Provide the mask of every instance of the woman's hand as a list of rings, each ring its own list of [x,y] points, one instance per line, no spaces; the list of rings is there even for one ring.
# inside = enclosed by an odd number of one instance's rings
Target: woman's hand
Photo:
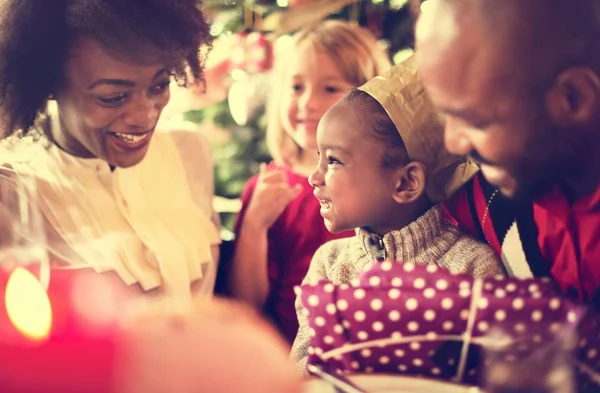
[[[302,186],[298,184],[291,186],[288,183],[286,173],[278,169],[269,170],[264,162],[260,167],[260,173],[252,196],[247,209],[244,221],[254,228],[265,229],[269,229],[281,214],[287,205],[297,197],[302,190]]]

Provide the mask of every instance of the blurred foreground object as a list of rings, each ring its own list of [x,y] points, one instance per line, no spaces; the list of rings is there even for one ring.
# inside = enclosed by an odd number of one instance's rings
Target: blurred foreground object
[[[199,300],[188,314],[163,312],[159,303],[129,319],[124,326],[124,350],[120,360],[119,393],[161,393],[166,392],[189,393],[197,392],[208,393],[242,392],[249,393],[291,393],[300,392],[300,380],[289,363],[285,344],[272,327],[244,306],[224,300]]]
[[[134,287],[125,287],[116,275],[95,273],[90,269],[74,270],[53,270],[47,293],[52,310],[51,328],[46,337],[31,337],[20,332],[8,316],[4,306],[0,311],[0,393],[165,393],[290,392],[300,392],[300,382],[287,358],[287,351],[284,343],[269,325],[247,309],[236,304],[219,300],[201,300],[184,310],[171,310],[167,301],[157,297],[142,297]],[[0,276],[0,302],[4,303],[9,276],[3,272]],[[48,310],[35,310],[36,304],[48,305],[42,302],[29,302],[29,315]]]

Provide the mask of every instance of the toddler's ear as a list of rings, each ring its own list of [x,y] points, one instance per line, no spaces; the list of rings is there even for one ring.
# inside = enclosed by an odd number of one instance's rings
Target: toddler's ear
[[[427,175],[426,177],[427,170],[426,166],[420,162],[412,161],[407,164],[396,173],[398,178],[394,192],[393,197],[396,202],[400,204],[404,204],[416,202],[419,199],[424,195],[426,189]]]

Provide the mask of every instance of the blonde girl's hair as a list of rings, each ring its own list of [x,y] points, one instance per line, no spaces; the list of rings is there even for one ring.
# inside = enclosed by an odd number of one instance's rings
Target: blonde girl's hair
[[[301,45],[308,44],[315,50],[327,54],[337,66],[344,80],[357,87],[392,67],[388,55],[371,32],[357,25],[335,20],[327,20],[301,30],[294,34],[289,50],[294,50]],[[273,87],[267,106],[268,121],[266,139],[269,152],[277,164],[293,165],[300,157],[302,150],[288,134],[283,127],[280,115],[281,96],[284,88],[287,64],[286,57],[280,53],[275,60],[275,65]]]

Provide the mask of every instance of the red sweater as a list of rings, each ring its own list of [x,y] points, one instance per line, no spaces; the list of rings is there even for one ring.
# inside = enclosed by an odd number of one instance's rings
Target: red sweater
[[[298,197],[289,204],[268,232],[268,266],[269,292],[265,308],[268,315],[273,319],[280,331],[291,345],[299,328],[294,304],[296,298],[293,287],[300,285],[306,274],[315,251],[323,244],[331,240],[346,237],[354,236],[354,231],[349,231],[338,234],[331,234],[326,228],[320,213],[320,205],[313,194],[313,188],[309,185],[307,177],[294,173],[287,167],[280,167],[287,175],[290,186],[297,184],[302,185],[302,191]],[[248,204],[253,193],[258,177],[254,176],[247,183],[241,196],[242,202],[242,207],[235,226],[235,232],[238,236]],[[270,163],[269,168],[276,168],[276,164]]]
[[[482,228],[481,223],[486,215],[486,210],[493,188],[479,174],[473,182],[464,188],[444,204],[446,211],[462,229],[488,242],[499,254],[507,226],[512,223],[516,215],[519,224],[519,213],[515,214],[516,210],[525,211],[525,224],[519,226],[519,232],[528,262],[534,275],[540,276],[550,275],[565,295],[585,301],[592,301],[595,295],[599,297],[600,281],[600,187],[593,193],[570,204],[561,191],[557,188],[523,208],[514,209],[515,204],[497,195],[492,202]],[[527,225],[527,220],[531,220],[531,225]]]

